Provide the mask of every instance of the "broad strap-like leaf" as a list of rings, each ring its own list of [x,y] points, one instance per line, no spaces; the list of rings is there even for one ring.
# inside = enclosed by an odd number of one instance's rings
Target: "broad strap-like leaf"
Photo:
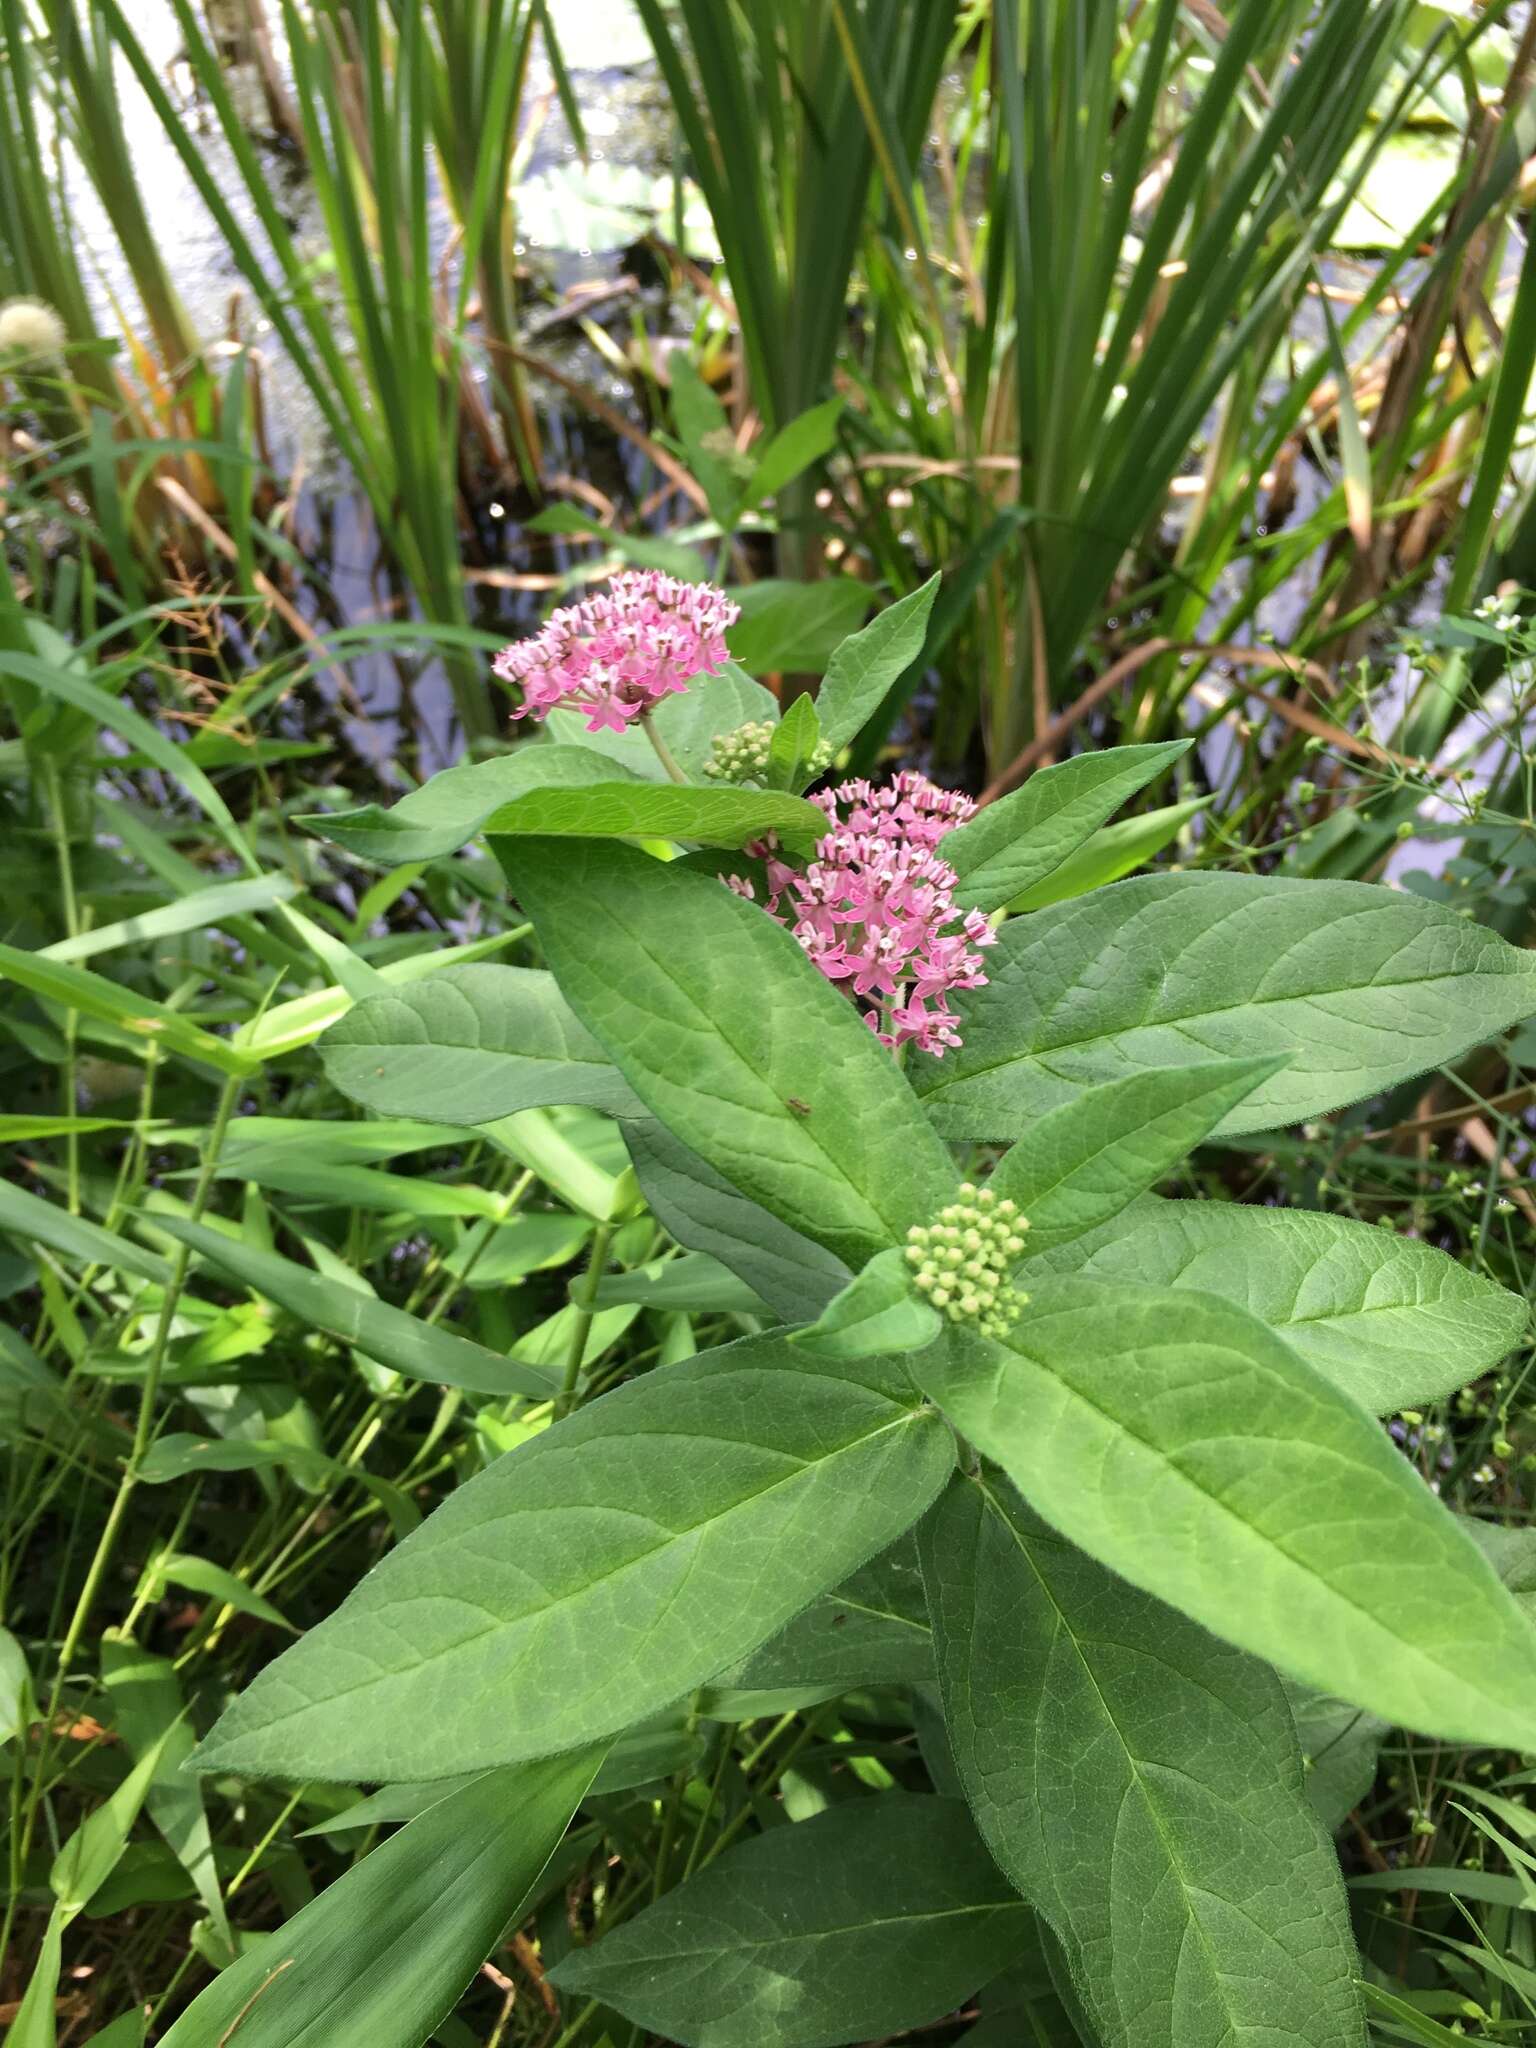
[[[616,779],[608,762],[589,756],[583,781],[536,780],[508,794],[509,766],[522,762],[522,753],[447,771],[386,811],[375,806],[335,816],[302,820],[356,855],[390,865],[421,862],[452,853],[476,836],[679,839],[733,849],[773,832],[787,846],[806,850],[825,830],[825,817],[813,806],[787,792]],[[556,760],[566,749],[535,746],[527,750],[535,762]],[[423,815],[438,781],[462,778]]]
[[[894,1063],[848,1002],[814,967],[789,932],[711,877],[615,844],[507,841],[499,849],[568,1002],[650,1110],[684,1143],[752,1199],[857,1268],[930,1214],[953,1185],[951,1161]]]
[[[878,1255],[827,1305],[815,1322],[791,1334],[791,1341],[808,1352],[828,1359],[851,1358],[913,1352],[934,1341],[943,1327],[943,1316],[913,1289],[910,1266],[903,1248],[894,1247]]]
[[[370,1358],[412,1378],[504,1397],[518,1392],[542,1399],[551,1391],[549,1377],[440,1326],[432,1324],[349,1286],[342,1286],[290,1260],[188,1219],[155,1215],[154,1228],[188,1245],[204,1262],[231,1279],[263,1295],[311,1325],[352,1344]]]
[[[821,1371],[778,1338],[754,1338],[629,1384],[526,1443],[468,1482],[366,1576],[338,1611],[265,1669],[218,1724],[198,1755],[202,1768],[351,1781],[416,1780],[568,1748],[597,1739],[671,1703],[771,1636],[799,1610],[896,1538],[938,1491],[953,1454],[940,1418],[901,1395],[899,1365],[857,1381]]]
[[[848,745],[878,708],[892,685],[921,654],[940,580],[936,573],[920,588],[886,608],[870,624],[844,641],[831,659],[816,698],[822,736],[836,751]]]
[[[441,771],[389,807],[370,804],[339,813],[302,815],[295,821],[363,858],[389,865],[434,859],[458,850],[474,837],[482,821],[506,804],[534,789],[580,787],[625,779],[628,772],[595,748],[531,741],[485,762],[466,761]]]
[[[1358,2048],[1365,2038],[1347,1905],[1337,1861],[1304,1792],[1302,1761],[1285,1698],[1275,1674],[1097,1565],[1045,1526],[995,1472],[953,1481],[919,1531],[950,1745],[981,1833],[999,1864],[1055,1931],[1104,2048],[1228,2048],[1235,2040],[1280,2040],[1299,2048]]]
[[[821,1686],[840,1691],[876,1686],[923,1684],[934,1677],[932,1638],[916,1542],[910,1533],[815,1602],[729,1673],[716,1677],[711,1692],[729,1688],[761,1692]]]
[[[1372,1419],[1241,1308],[1199,1292],[1068,1280],[1033,1289],[1031,1305],[1003,1343],[954,1336],[911,1359],[911,1371],[967,1438],[1004,1468],[1032,1506],[1056,1529],[1111,1569],[1233,1642],[1307,1682],[1407,1727],[1465,1742],[1536,1748],[1536,1635],[1474,1545]]]
[[[601,1751],[590,1749],[484,1774],[433,1805],[334,1881],[276,1932],[260,1938],[193,2001],[162,2039],[162,2048],[210,2048],[219,2041],[238,2041],[240,2048],[422,2048],[528,1899],[600,1763]]]
[[[446,971],[428,980],[363,1000],[332,1026],[319,1043],[327,1076],[341,1091],[377,1114],[467,1126],[487,1123],[531,1106],[584,1105],[618,1114],[637,1113],[641,1107],[604,1052],[576,1018],[549,973],[483,962]]]
[[[940,2019],[999,1971],[1031,1918],[985,1851],[962,1801],[889,1791],[841,1803],[798,1825],[776,1827],[732,1849],[643,1913],[562,1962],[550,1975],[560,1989],[601,2000],[661,2038],[690,2048],[829,2048],[829,2044],[880,2039]]]
[[[1289,1053],[1291,1062],[1232,1111],[1222,1127],[1232,1133],[1270,1128],[1357,1101],[1454,1057],[1536,1009],[1536,959],[1439,904],[1366,884],[1235,874],[1168,874],[1136,878],[1006,924],[987,958],[988,985],[956,998],[963,1045],[943,1060],[914,1069],[914,1085],[946,1135],[996,1141],[1023,1135],[1034,1118],[1087,1085],[1202,1058]]]
[[[851,1277],[843,1261],[748,1198],[652,1118],[627,1120],[623,1133],[641,1188],[658,1221],[682,1245],[717,1258],[790,1323],[812,1322]]]
[[[1172,1170],[1250,1093],[1285,1064],[1284,1057],[1209,1062],[1135,1075],[1086,1089],[1039,1118],[1003,1158],[987,1183],[999,1197],[1013,1199],[1030,1225],[1025,1253],[1035,1254],[1070,1242],[1110,1221]]]
[[[1119,880],[1149,864],[1210,801],[1210,797],[1198,797],[1177,804],[1161,807],[1103,826],[1040,881],[1009,901],[1007,909],[1014,914],[1032,911],[1085,894]]]
[[[1428,1244],[1351,1219],[1295,1210],[1143,1197],[1106,1228],[1045,1255],[1036,1270],[1135,1284],[1192,1288],[1236,1302],[1278,1332],[1301,1358],[1365,1407],[1380,1415],[1438,1399],[1497,1366],[1523,1336],[1530,1314],[1524,1301]]]
[[[1044,884],[1122,804],[1184,754],[1193,742],[1184,740],[1093,751],[1035,772],[1021,788],[987,806],[944,839],[943,855],[961,878],[955,897],[964,905],[992,912],[1029,889]]]

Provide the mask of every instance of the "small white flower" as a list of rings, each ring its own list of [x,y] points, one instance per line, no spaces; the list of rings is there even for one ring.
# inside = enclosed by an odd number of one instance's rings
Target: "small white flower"
[[[0,305],[0,358],[17,355],[27,358],[55,358],[62,352],[67,338],[64,323],[55,309],[44,302],[30,298],[15,298]]]

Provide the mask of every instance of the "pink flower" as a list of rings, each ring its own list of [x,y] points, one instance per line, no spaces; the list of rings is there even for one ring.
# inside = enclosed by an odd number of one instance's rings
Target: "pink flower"
[[[767,849],[768,908],[795,936],[822,973],[858,998],[868,1023],[892,1049],[910,1042],[936,1057],[960,1042],[957,1019],[945,1000],[951,992],[985,985],[980,951],[996,941],[985,915],[956,907],[957,873],[934,851],[945,833],[974,813],[975,802],[907,770],[881,789],[860,778],[812,797],[831,824],[803,872]],[[751,884],[733,879],[731,886],[750,898]]]
[[[656,571],[623,571],[612,578],[608,592],[555,611],[537,635],[504,648],[492,665],[499,678],[521,686],[522,700],[512,716],[542,719],[560,705],[586,712],[588,731],[622,730],[668,694],[682,692],[697,675],[717,676],[728,659],[724,634],[739,616],[739,608],[713,585],[688,583]]]

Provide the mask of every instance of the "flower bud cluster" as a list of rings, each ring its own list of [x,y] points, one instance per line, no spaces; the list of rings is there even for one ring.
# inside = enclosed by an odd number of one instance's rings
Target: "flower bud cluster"
[[[751,781],[764,782],[767,775],[770,751],[775,728],[773,720],[747,723],[732,731],[715,736],[702,771],[709,779],[739,784]],[[831,762],[833,750],[828,742],[817,743],[806,766],[812,779],[824,772]]]
[[[1023,1250],[1028,1223],[1010,1198],[997,1198],[991,1190],[964,1183],[958,1190],[959,1199],[940,1210],[933,1224],[913,1226],[908,1232],[906,1256],[916,1289],[953,1322],[972,1324],[985,1336],[1001,1339],[1016,1320],[1029,1297],[1009,1285],[1008,1274]]]

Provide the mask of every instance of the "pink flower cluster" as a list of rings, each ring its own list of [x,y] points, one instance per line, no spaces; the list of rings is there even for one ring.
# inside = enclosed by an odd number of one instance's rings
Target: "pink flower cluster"
[[[497,676],[522,688],[522,702],[512,715],[543,720],[553,708],[568,706],[588,714],[587,731],[623,730],[668,694],[682,692],[697,675],[718,675],[728,658],[724,634],[739,616],[739,608],[715,585],[688,583],[657,571],[623,571],[612,578],[608,592],[555,611],[537,636],[504,648],[492,665]]]
[[[908,770],[883,789],[859,778],[812,797],[832,824],[803,873],[772,853],[768,859],[769,911],[789,927],[821,972],[860,999],[872,1029],[892,1049],[910,1043],[937,1057],[962,1042],[946,997],[954,991],[985,985],[980,950],[995,942],[995,934],[981,911],[960,912],[953,899],[958,875],[935,851],[944,834],[974,813],[975,803]],[[751,883],[732,881],[738,892],[751,896]]]

